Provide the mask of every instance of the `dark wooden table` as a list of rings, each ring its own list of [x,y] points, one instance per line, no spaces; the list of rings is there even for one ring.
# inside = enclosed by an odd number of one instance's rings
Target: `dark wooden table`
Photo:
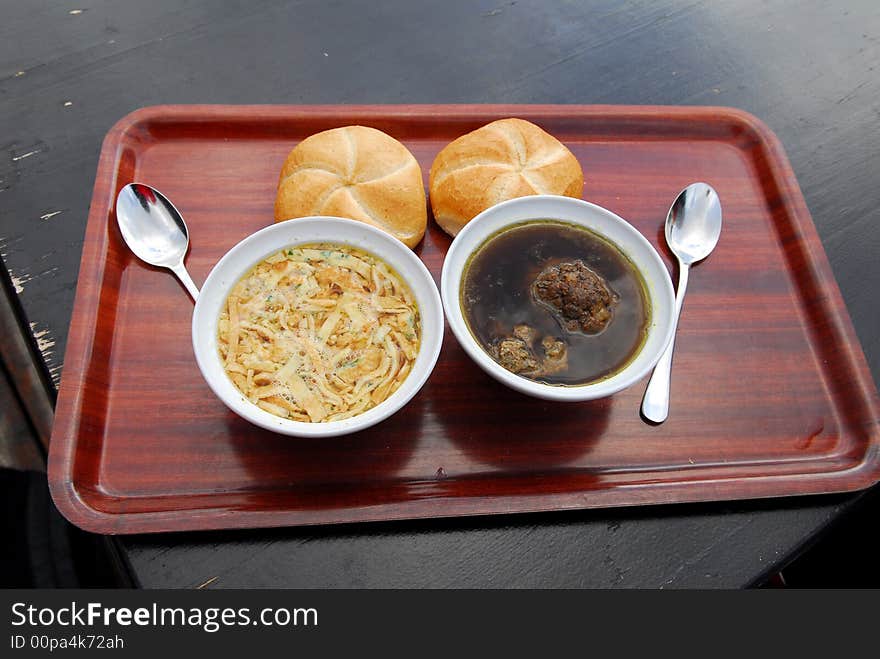
[[[0,248],[53,378],[60,376],[88,206],[102,136],[117,119],[137,107],[160,103],[585,103],[734,105],[758,115],[779,135],[791,160],[875,377],[880,380],[880,318],[877,289],[880,284],[880,152],[877,129],[880,110],[880,4],[873,0],[836,4],[817,0],[713,2],[652,1],[544,2],[491,0],[480,2],[406,2],[260,1],[233,3],[157,1],[145,4],[87,0],[77,3],[17,3],[6,0],[0,16]],[[137,580],[146,587],[568,586],[731,587],[754,584],[782,565],[865,495],[854,494],[742,502],[321,528],[126,537],[121,541]]]

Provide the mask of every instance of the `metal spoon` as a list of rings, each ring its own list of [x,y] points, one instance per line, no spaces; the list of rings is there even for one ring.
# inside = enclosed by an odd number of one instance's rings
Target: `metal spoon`
[[[667,215],[665,226],[665,238],[679,265],[679,278],[676,296],[673,337],[657,364],[646,389],[641,409],[642,413],[648,420],[658,423],[665,421],[668,415],[669,406],[672,358],[674,346],[674,338],[686,291],[690,266],[706,258],[717,244],[722,226],[722,215],[719,197],[711,186],[702,182],[691,184],[682,191],[673,203]]]
[[[118,224],[124,240],[135,255],[150,265],[168,268],[177,276],[195,301],[200,293],[182,263],[189,245],[188,230],[182,216],[168,199],[157,190],[149,186],[138,183],[131,183],[121,189],[116,200],[116,215]]]

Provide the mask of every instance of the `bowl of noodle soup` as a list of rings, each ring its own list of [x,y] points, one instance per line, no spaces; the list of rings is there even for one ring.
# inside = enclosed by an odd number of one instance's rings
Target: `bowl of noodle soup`
[[[211,271],[202,288],[193,313],[192,338],[196,362],[210,388],[229,409],[258,426],[282,434],[305,437],[325,437],[351,433],[376,424],[400,409],[420,390],[434,368],[442,343],[444,322],[440,297],[434,280],[421,260],[404,244],[380,230],[360,222],[333,217],[312,217],[274,224],[247,237],[227,252]]]

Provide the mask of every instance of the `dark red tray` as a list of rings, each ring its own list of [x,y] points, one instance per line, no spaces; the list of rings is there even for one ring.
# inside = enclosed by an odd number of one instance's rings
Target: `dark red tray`
[[[880,478],[878,395],[799,188],[778,139],[746,112],[722,108],[559,106],[162,106],[142,109],[120,120],[104,141],[92,201],[51,446],[49,472],[51,491],[62,514],[79,526],[102,534],[291,525],[517,512],[835,492],[864,488]],[[306,440],[271,434],[240,420],[212,395],[196,367],[190,343],[191,300],[170,273],[145,266],[128,252],[115,226],[114,199],[121,186],[136,179],[161,189],[184,214],[193,238],[187,265],[198,283],[225,251],[250,233],[272,222],[277,173],[287,153],[303,137],[323,129],[354,123],[375,126],[404,141],[419,160],[426,177],[435,153],[452,139],[491,120],[508,115],[531,119],[561,139],[577,155],[585,170],[585,198],[627,218],[672,262],[663,242],[663,219],[674,196],[688,183],[703,179],[721,194],[725,223],[718,249],[693,272],[676,348],[670,420],[660,426],[649,426],[638,417],[644,382],[607,400],[578,404],[554,404],[521,396],[492,381],[468,359],[448,330],[436,371],[422,391],[405,409],[370,430],[343,438]],[[437,279],[450,239],[429,220],[429,233],[417,250]]]

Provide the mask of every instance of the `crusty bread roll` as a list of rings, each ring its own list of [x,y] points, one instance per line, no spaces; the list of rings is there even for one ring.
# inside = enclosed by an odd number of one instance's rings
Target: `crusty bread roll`
[[[509,118],[492,122],[451,142],[436,157],[431,168],[429,183],[430,201],[435,221],[450,235],[455,236],[467,222],[484,210],[502,201],[534,194],[553,194],[580,198],[583,186],[583,174],[578,160],[562,143],[539,127],[525,120]]]
[[[360,126],[347,126],[314,134],[305,139],[290,152],[281,170],[274,212],[276,222],[305,216],[324,215],[355,219],[377,227],[396,237],[410,247],[414,247],[424,235],[427,219],[426,198],[419,164],[405,146],[390,136],[376,129]]]

